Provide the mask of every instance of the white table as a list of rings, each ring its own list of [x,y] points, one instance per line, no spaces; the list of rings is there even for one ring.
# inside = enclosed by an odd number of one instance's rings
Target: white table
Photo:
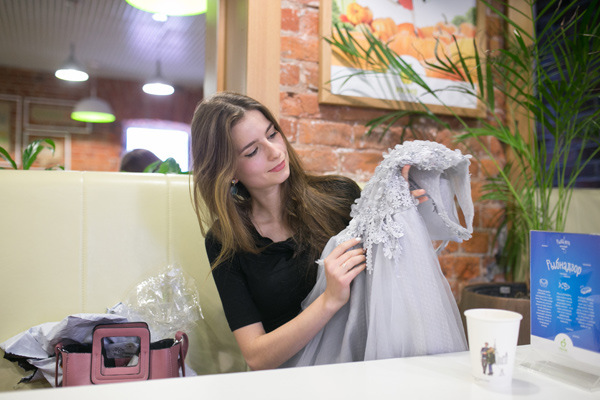
[[[470,375],[469,357],[467,352],[432,356],[384,360],[278,370],[236,373],[128,383],[53,389],[43,389],[0,393],[0,400],[31,400],[128,399],[242,399],[298,399],[305,400],[328,399],[360,400],[403,399],[544,399],[578,400],[593,399],[600,400],[600,392],[592,392],[554,380],[546,376],[520,366],[516,367],[511,388],[500,391],[492,391],[474,383]],[[530,346],[519,346],[517,354],[518,363],[527,359]]]

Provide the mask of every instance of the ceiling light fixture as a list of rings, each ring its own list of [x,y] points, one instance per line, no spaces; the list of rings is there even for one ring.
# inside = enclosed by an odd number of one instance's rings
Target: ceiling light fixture
[[[167,83],[164,79],[161,74],[160,61],[157,61],[156,74],[148,83],[144,84],[143,89],[144,92],[149,94],[156,95],[162,95],[160,96],[170,95],[174,93],[174,87]]]
[[[159,22],[165,22],[168,20],[168,16],[166,14],[156,13],[152,15],[153,20]]]
[[[128,4],[134,7],[147,12],[163,14],[171,16],[187,16],[205,13],[207,9],[207,0],[126,0]]]
[[[62,66],[62,67],[55,71],[55,76],[60,79],[70,81],[84,81],[88,80],[89,76],[85,71],[81,64],[76,61],[74,54],[74,45],[75,44],[71,43],[70,48],[70,53],[68,58]]]
[[[94,123],[109,123],[114,122],[116,118],[112,109],[107,102],[97,97],[95,87],[92,87],[91,97],[83,99],[77,103],[71,115],[72,120]]]

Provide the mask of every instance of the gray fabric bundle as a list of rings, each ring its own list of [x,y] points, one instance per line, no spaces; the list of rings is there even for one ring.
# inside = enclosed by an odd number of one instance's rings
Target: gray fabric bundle
[[[439,143],[424,141],[412,141],[397,146],[388,152],[353,207],[348,227],[330,240],[323,251],[322,260],[340,243],[354,237],[360,237],[367,256],[367,270],[356,277],[352,284],[350,300],[305,347],[282,367],[303,366],[463,351],[467,349],[465,334],[457,306],[447,281],[443,275],[431,240],[460,241],[470,238],[472,231],[473,210],[468,169],[470,156],[461,154],[459,150],[452,151]],[[429,200],[419,205],[410,192],[409,183],[400,175],[404,165],[411,165],[409,180],[415,185],[426,190]],[[316,285],[302,304],[305,308],[324,292],[327,283],[322,263],[319,267]],[[460,225],[456,203],[463,212],[466,228]]]

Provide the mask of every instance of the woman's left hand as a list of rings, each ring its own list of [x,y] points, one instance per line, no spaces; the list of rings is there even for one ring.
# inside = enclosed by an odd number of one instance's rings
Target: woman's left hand
[[[426,191],[423,189],[419,189],[411,191],[411,194],[418,200],[420,204],[428,200],[428,196],[426,196]],[[409,171],[411,166],[409,165],[405,165],[402,169],[401,173],[404,178],[408,183],[409,181]]]

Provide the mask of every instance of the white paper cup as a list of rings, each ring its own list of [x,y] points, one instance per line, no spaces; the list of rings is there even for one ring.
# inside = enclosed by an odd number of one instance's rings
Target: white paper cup
[[[464,312],[466,317],[468,338],[473,377],[477,383],[492,386],[505,386],[511,384],[515,360],[515,356],[520,323],[523,315],[511,311],[496,309],[471,309]]]

